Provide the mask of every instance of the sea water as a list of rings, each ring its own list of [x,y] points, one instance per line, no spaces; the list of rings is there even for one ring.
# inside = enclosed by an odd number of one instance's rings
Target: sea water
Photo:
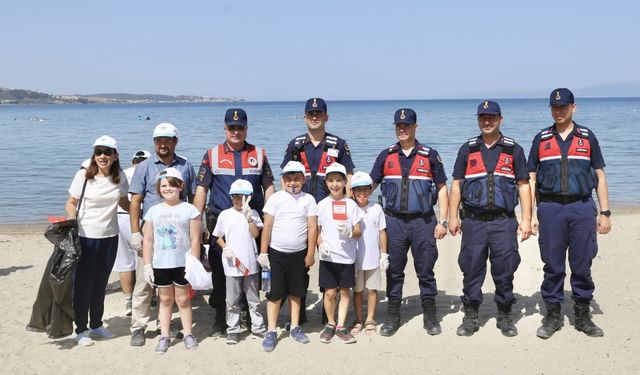
[[[64,215],[64,205],[70,183],[81,162],[90,157],[94,140],[104,134],[117,138],[122,168],[128,167],[133,153],[140,149],[154,150],[152,135],[154,127],[161,122],[172,122],[179,130],[179,142],[175,151],[191,161],[197,170],[206,149],[224,141],[223,119],[226,109],[239,106],[247,111],[249,120],[248,141],[266,149],[269,161],[277,177],[288,141],[306,132],[303,116],[304,102],[243,102],[237,103],[175,104],[35,105],[0,105],[0,131],[2,135],[2,183],[0,187],[0,224],[15,223],[41,223],[50,215]],[[393,120],[395,109],[409,107],[417,111],[419,127],[416,134],[419,141],[437,150],[441,155],[450,181],[454,160],[460,145],[471,137],[479,134],[475,113],[479,100],[392,100],[386,101],[329,101],[327,131],[347,140],[357,169],[369,172],[378,153],[396,141]],[[635,130],[640,119],[640,98],[586,98],[579,100],[574,119],[577,123],[588,127],[597,135],[605,158],[610,200],[613,207],[637,205],[640,200],[640,166],[636,159],[640,156],[640,141]],[[534,134],[553,123],[546,99],[499,99],[504,118],[502,131],[522,145],[527,156]]]

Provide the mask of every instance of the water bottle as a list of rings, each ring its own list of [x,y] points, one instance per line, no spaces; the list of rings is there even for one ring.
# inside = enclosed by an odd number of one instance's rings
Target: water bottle
[[[271,272],[269,267],[263,267],[261,272],[261,276],[262,286],[261,290],[265,292],[270,292],[271,288]]]

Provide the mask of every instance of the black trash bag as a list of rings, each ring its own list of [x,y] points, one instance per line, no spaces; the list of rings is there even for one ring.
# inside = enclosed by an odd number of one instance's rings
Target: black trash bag
[[[73,280],[72,273],[80,255],[80,245],[76,220],[67,220],[67,221],[51,224],[45,232],[45,237],[54,244],[54,249],[46,265],[32,310],[31,317],[26,329],[30,331],[46,332],[49,338],[58,338],[65,337],[73,333],[74,312],[73,307]]]
[[[61,284],[69,277],[80,258],[81,252],[80,239],[79,241],[77,220],[73,219],[51,224],[45,232],[45,236],[54,246],[53,263],[50,275],[50,282],[53,284]]]

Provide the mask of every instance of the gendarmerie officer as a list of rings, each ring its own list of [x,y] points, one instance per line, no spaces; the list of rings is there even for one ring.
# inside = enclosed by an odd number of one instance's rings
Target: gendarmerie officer
[[[350,193],[350,180],[355,168],[347,142],[342,138],[326,132],[325,126],[329,119],[326,102],[321,98],[312,98],[307,100],[305,107],[304,120],[307,127],[307,133],[299,136],[289,142],[281,165],[281,169],[290,161],[297,161],[304,164],[306,180],[302,190],[313,196],[318,203],[328,195],[325,179],[326,168],[335,162],[342,164],[346,168],[348,183],[346,192]],[[306,315],[306,297],[302,297],[301,302],[300,322],[304,324],[307,320]],[[323,309],[322,316],[322,324],[326,323],[326,315]],[[307,274],[307,288],[308,290],[309,279]]]
[[[228,192],[232,183],[238,179],[248,180],[252,185],[254,190],[250,206],[262,215],[262,209],[266,200],[275,190],[273,183],[273,175],[264,149],[253,145],[246,141],[248,130],[247,112],[240,108],[231,108],[226,111],[224,122],[224,126],[226,141],[206,151],[199,169],[196,179],[196,190],[194,200],[194,205],[201,213],[204,209],[207,194],[210,190],[207,214],[215,218],[225,209],[232,207],[232,201]],[[216,243],[216,238],[211,236],[208,257],[212,270],[213,290],[209,303],[216,311],[213,333],[218,334],[223,333],[226,328],[226,304],[225,300],[226,288],[226,282],[222,262],[222,250]]]
[[[576,107],[573,93],[565,88],[558,88],[550,93],[550,108],[555,124],[542,130],[534,138],[528,161],[532,187],[537,203],[537,220],[533,220],[534,234],[539,227],[539,245],[544,268],[544,280],[541,286],[541,294],[547,311],[542,325],[537,331],[537,336],[546,339],[550,337],[563,326],[561,304],[564,300],[564,283],[567,254],[571,271],[571,285],[575,316],[575,328],[592,337],[603,336],[603,330],[594,324],[590,317],[590,305],[595,287],[591,274],[591,264],[597,253],[596,233],[607,234],[611,227],[608,199],[608,188],[604,170],[605,164],[597,138],[588,128],[577,124],[572,120]],[[595,187],[600,209],[599,216],[591,194]]]
[[[418,125],[415,111],[408,108],[396,110],[394,118],[395,132],[398,142],[381,152],[377,158],[370,174],[373,181],[373,190],[380,184],[382,193],[385,199],[385,209],[387,228],[389,261],[390,265],[387,271],[387,294],[388,300],[386,317],[380,331],[383,336],[392,336],[400,326],[400,308],[408,250],[410,246],[418,279],[423,310],[423,323],[427,333],[434,336],[442,332],[436,313],[436,303],[437,287],[433,269],[438,256],[436,240],[445,237],[447,230],[448,200],[445,171],[440,157],[437,151],[417,141],[415,135]],[[439,205],[439,220],[437,219],[433,208],[437,201]]]
[[[452,236],[462,232],[462,241],[458,262],[463,274],[463,294],[462,298],[464,318],[456,333],[461,336],[472,336],[479,328],[478,309],[482,301],[482,287],[487,269],[487,258],[491,263],[491,273],[495,286],[495,300],[498,309],[497,326],[505,336],[517,336],[517,329],[511,319],[512,304],[516,301],[513,294],[513,277],[521,259],[518,250],[517,232],[521,231],[521,241],[526,240],[531,234],[531,217],[532,213],[529,177],[524,151],[514,140],[503,135],[500,130],[503,120],[499,103],[492,101],[484,101],[477,107],[477,119],[481,134],[470,139],[460,147],[454,167],[452,185],[450,195],[449,230]],[[515,216],[515,209],[520,199],[522,218],[519,225]],[[458,217],[458,210],[461,204],[462,225]]]

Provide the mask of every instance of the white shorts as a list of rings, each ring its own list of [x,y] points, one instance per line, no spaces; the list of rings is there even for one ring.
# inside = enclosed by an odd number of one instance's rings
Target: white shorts
[[[136,267],[136,252],[131,245],[131,237],[130,216],[127,214],[118,214],[119,236],[119,241],[116,260],[112,272],[124,272],[135,271]]]
[[[365,287],[370,290],[378,290],[382,289],[382,274],[379,268],[377,268],[370,270],[356,270],[354,292],[362,292]]]

